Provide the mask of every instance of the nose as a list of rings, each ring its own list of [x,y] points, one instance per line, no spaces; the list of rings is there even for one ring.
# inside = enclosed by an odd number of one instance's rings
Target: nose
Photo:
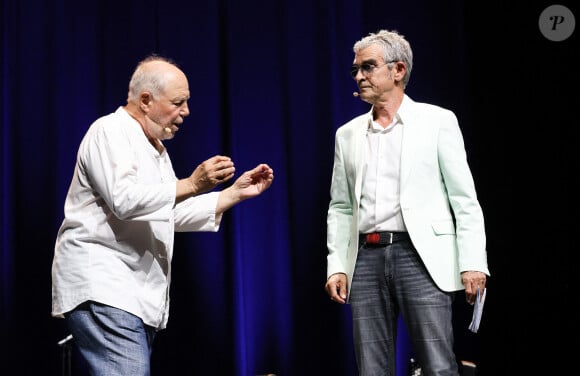
[[[187,102],[185,102],[182,107],[180,112],[180,116],[185,117],[189,115],[190,113],[189,108]]]
[[[363,77],[364,79],[364,74],[363,76],[362,71],[360,67],[359,67],[354,75],[352,75],[353,79],[358,82],[359,80],[359,75]]]

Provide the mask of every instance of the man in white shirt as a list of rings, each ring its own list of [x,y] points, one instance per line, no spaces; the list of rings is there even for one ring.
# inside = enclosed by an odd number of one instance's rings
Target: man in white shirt
[[[52,316],[65,319],[92,375],[150,375],[150,355],[155,332],[166,327],[169,309],[169,292],[175,231],[218,231],[223,213],[243,200],[257,196],[269,188],[273,181],[273,170],[266,164],[260,164],[253,169],[245,172],[229,187],[219,192],[210,190],[234,177],[235,167],[230,158],[217,155],[201,163],[188,178],[177,179],[162,141],[173,138],[189,111],[187,102],[190,97],[187,77],[170,59],[152,55],[139,63],[131,78],[126,106],[96,120],[88,130],[79,147],[74,173],[64,205],[64,219],[57,235],[52,270]]]
[[[410,336],[416,360],[426,375],[458,376],[457,362],[453,353],[452,308],[453,292],[464,290],[468,303],[473,303],[478,289],[484,290],[488,272],[483,215],[478,202],[457,119],[451,111],[434,105],[415,102],[404,93],[412,68],[412,50],[405,38],[397,32],[382,30],[360,39],[353,47],[355,55],[351,73],[361,91],[355,94],[372,106],[369,112],[356,117],[339,128],[336,133],[331,195],[327,218],[327,274],[326,291],[332,300],[341,304],[349,303],[352,313],[356,358],[360,376],[396,376],[396,345],[398,317],[401,313]]]

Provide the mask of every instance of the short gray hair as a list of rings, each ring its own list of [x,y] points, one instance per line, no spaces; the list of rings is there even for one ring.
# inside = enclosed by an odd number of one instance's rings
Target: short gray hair
[[[406,86],[409,81],[413,63],[413,54],[409,43],[402,34],[396,31],[382,30],[375,33],[370,33],[355,43],[352,50],[356,53],[360,50],[374,44],[380,45],[383,49],[383,58],[386,63],[393,61],[401,61],[405,63],[406,67],[406,72],[403,78],[403,85]]]
[[[148,69],[150,64],[150,63],[159,62],[170,64],[177,67],[176,63],[171,59],[161,56],[153,54],[140,61],[137,66],[133,74],[129,83],[128,101],[137,102],[139,99],[139,95],[144,91],[150,92],[153,97],[158,97],[164,92],[166,81],[164,77],[166,72],[156,69]]]

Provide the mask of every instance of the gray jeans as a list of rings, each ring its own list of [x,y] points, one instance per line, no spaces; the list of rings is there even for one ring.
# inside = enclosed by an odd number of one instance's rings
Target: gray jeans
[[[396,376],[396,345],[398,316],[401,314],[410,337],[415,357],[425,376],[459,376],[458,369],[453,347],[452,305],[454,295],[440,290],[431,279],[411,242],[404,240],[387,246],[371,247],[364,245],[360,248],[353,278],[349,301],[352,310],[354,345],[357,363],[360,376]]]

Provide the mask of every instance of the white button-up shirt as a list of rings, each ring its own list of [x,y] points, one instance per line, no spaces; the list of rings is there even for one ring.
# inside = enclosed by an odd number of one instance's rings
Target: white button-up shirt
[[[57,235],[52,271],[52,316],[60,317],[84,301],[90,300],[116,307],[138,316],[147,324],[158,329],[166,328],[169,310],[169,289],[171,278],[171,264],[175,231],[219,231],[221,216],[214,215],[219,192],[212,192],[196,196],[175,205],[176,178],[169,156],[164,148],[161,154],[149,143],[140,125],[120,106],[116,112],[100,118],[93,123],[80,144],[74,173],[64,205],[64,219]]]
[[[359,219],[359,232],[364,233],[383,231],[406,231],[400,207],[400,172],[401,148],[403,133],[403,126],[398,114],[388,127],[384,128],[375,122],[371,121],[367,133],[367,173],[362,188],[362,192]]]

